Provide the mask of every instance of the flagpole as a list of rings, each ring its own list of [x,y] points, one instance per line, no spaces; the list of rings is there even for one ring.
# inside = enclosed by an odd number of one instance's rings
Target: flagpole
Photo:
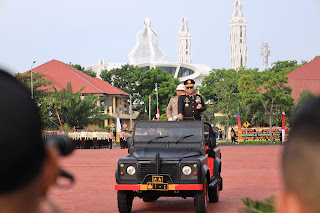
[[[60,118],[58,112],[57,108],[56,110],[56,113],[60,123],[62,131],[64,131]]]
[[[158,120],[160,120],[160,116],[158,102],[158,87],[156,82],[155,87],[156,92],[157,104],[157,116]]]
[[[281,137],[282,141],[282,145],[284,143],[285,139],[285,112],[282,112],[282,131],[281,129],[282,135],[282,139]]]
[[[31,74],[31,97],[33,100],[33,72],[32,71],[33,65],[37,62],[35,61],[34,60],[31,66],[31,72],[30,70]]]
[[[240,113],[239,106],[238,108],[238,143],[241,142],[243,142],[242,134],[241,127]]]
[[[117,117],[116,132],[116,142],[120,142],[119,136],[120,134],[121,129],[121,125],[119,115],[118,109],[117,111]]]
[[[129,105],[130,109],[129,107],[130,121],[130,127],[132,130],[132,97],[130,93],[130,107]]]

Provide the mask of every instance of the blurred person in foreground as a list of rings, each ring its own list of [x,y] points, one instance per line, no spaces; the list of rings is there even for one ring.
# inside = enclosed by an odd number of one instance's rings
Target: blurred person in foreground
[[[178,95],[171,98],[167,107],[167,113],[168,121],[176,121],[178,117],[178,99],[180,95],[184,95],[185,93],[185,86],[181,84],[176,87],[176,94]]]
[[[320,128],[320,96],[309,101],[297,114],[294,120],[291,131],[290,131],[288,140],[285,145],[282,157],[282,171],[284,184],[284,188],[277,198],[276,202],[277,212],[282,213],[320,213],[320,140],[319,136]]]
[[[59,171],[57,160],[59,153],[55,146],[46,146],[41,137],[41,125],[40,116],[35,101],[31,99],[29,91],[19,83],[17,79],[0,69],[0,158],[0,212],[11,213],[61,212],[61,210],[48,199],[47,196],[50,186],[54,184]]]

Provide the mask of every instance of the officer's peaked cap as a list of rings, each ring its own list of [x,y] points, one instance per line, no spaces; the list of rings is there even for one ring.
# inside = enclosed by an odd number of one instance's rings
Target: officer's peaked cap
[[[195,81],[191,79],[187,79],[189,80],[184,81],[184,85],[187,86],[193,86],[195,83]]]

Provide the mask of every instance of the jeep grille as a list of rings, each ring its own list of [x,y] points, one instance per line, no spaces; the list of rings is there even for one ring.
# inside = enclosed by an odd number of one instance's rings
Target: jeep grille
[[[161,174],[165,174],[169,175],[174,183],[178,183],[179,177],[179,164],[171,164],[165,163],[167,164],[160,164],[160,176]],[[156,172],[157,167],[155,163],[142,163],[144,164],[139,164],[139,181],[141,184],[147,174],[156,174],[157,170]],[[148,176],[145,180],[144,183],[151,182],[152,180],[152,176]],[[168,183],[172,183],[171,182],[169,178],[170,177],[164,176],[164,182]]]

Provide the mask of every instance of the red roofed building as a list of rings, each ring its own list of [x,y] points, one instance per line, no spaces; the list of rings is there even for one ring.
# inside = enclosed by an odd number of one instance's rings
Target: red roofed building
[[[52,60],[48,62],[32,69],[32,72],[37,72],[45,74],[44,78],[53,82],[55,87],[58,91],[66,87],[68,82],[71,82],[72,87],[73,91],[80,91],[84,86],[84,88],[80,93],[83,95],[93,94],[101,97],[104,99],[100,103],[105,105],[105,113],[110,115],[116,118],[117,109],[119,111],[119,115],[122,124],[126,123],[129,128],[130,126],[130,121],[129,108],[128,104],[125,104],[127,99],[129,99],[129,94],[98,78],[94,78],[76,69],[71,66],[57,60]],[[105,121],[105,125],[108,125],[114,121],[110,119]],[[137,113],[131,116],[134,121],[137,117]],[[30,73],[30,71],[28,71],[22,74]],[[90,128],[98,128],[94,126]]]
[[[320,57],[318,57],[298,68],[291,72],[286,75],[288,78],[288,83],[287,85],[291,87],[293,90],[292,89],[292,94],[293,98],[297,101],[300,96],[300,93],[304,90],[308,90],[312,93],[316,95],[320,95]]]

